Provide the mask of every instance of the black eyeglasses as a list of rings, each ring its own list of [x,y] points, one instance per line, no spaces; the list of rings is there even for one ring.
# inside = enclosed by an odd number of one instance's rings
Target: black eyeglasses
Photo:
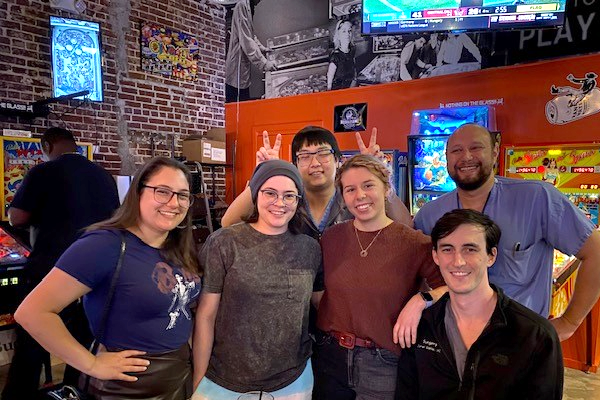
[[[331,161],[330,155],[334,154],[334,149],[323,149],[313,152],[304,152],[296,154],[297,162],[299,166],[308,166],[312,161],[314,155],[317,158],[318,162],[323,164]]]
[[[270,189],[263,189],[259,190],[270,204],[275,204],[278,200],[280,196],[285,206],[292,206],[298,203],[299,199],[302,197],[293,193],[284,193],[280,195],[278,192]]]
[[[170,202],[174,195],[177,195],[178,205],[185,208],[189,208],[193,203],[194,197],[190,193],[186,192],[176,192],[164,187],[158,187],[146,185],[143,185],[144,188],[148,188],[153,189],[154,195],[154,200],[159,203],[166,204]]]

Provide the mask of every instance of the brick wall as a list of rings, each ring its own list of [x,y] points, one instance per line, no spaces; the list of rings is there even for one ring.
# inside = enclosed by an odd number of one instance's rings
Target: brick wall
[[[0,100],[28,103],[52,96],[49,15],[59,15],[99,22],[102,27],[104,103],[81,103],[77,101],[49,105],[52,112],[47,118],[28,119],[0,115],[0,128],[25,129],[39,135],[49,126],[60,125],[69,128],[79,140],[90,142],[97,146],[94,158],[112,173],[131,175],[137,166],[151,156],[151,138],[155,139],[155,155],[180,156],[181,142],[188,135],[201,133],[212,127],[224,127],[225,12],[221,6],[210,5],[204,0],[85,0],[87,8],[83,14],[75,15],[51,9],[47,0],[5,0],[0,4]],[[194,82],[168,78],[141,70],[140,53],[140,22],[154,22],[174,30],[197,36],[200,48],[199,80]],[[217,167],[215,182],[218,196],[225,196],[224,167]],[[210,193],[212,184],[210,171],[206,169],[205,173]]]

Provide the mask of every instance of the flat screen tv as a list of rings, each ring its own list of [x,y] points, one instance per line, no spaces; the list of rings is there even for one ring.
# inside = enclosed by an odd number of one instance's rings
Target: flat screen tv
[[[566,0],[363,0],[362,6],[362,32],[369,35],[438,32],[456,32],[535,28],[558,26],[564,24]]]
[[[103,91],[101,61],[101,47],[100,24],[93,22],[54,16],[50,16],[52,65],[53,91],[53,96],[57,97],[87,90],[91,93],[85,97],[91,100],[101,102],[103,98]]]

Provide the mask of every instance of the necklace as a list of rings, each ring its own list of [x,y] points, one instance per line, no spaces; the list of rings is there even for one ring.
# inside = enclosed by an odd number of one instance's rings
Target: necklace
[[[359,253],[361,257],[365,258],[368,254],[368,250],[373,244],[383,229],[383,228],[379,230],[375,236],[366,248],[363,248],[359,238],[358,233],[356,226],[354,226],[354,229],[357,240],[359,245],[361,249],[360,253]]]

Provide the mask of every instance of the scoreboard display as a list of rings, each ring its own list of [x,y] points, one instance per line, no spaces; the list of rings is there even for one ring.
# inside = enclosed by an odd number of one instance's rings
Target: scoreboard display
[[[564,24],[566,0],[446,0],[363,0],[362,17],[362,34],[390,34],[440,32],[455,32],[534,28],[557,26]]]

